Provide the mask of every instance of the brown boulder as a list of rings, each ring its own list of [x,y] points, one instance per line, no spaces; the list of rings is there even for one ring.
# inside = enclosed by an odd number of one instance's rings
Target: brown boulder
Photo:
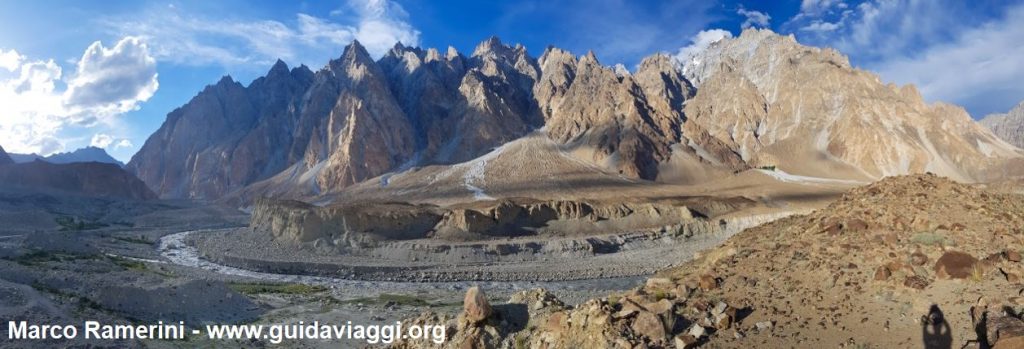
[[[648,338],[653,341],[664,340],[667,335],[664,324],[660,317],[650,312],[645,311],[641,311],[632,324],[633,331],[637,334]]]
[[[682,349],[688,349],[695,348],[699,345],[698,339],[689,334],[683,334],[675,337],[674,341],[677,348]]]
[[[965,279],[972,276],[976,271],[976,265],[978,260],[969,254],[957,251],[948,251],[941,256],[937,261],[934,267],[937,277],[943,279]]]
[[[1012,262],[1020,262],[1022,259],[1021,255],[1018,251],[1012,250],[1007,250],[1004,252],[1006,259]]]
[[[925,277],[919,276],[913,275],[915,276],[908,276],[904,281],[904,286],[920,290],[922,290],[927,287],[930,283]]]
[[[492,315],[493,310],[486,298],[485,294],[479,287],[475,286],[468,290],[464,299],[464,306],[463,312],[465,319],[474,324],[478,324],[482,322]]]

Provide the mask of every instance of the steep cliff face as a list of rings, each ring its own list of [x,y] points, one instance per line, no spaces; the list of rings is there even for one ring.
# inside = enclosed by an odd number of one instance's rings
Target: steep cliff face
[[[692,81],[699,82],[699,93],[684,108],[689,121],[701,126],[732,149],[753,166],[776,166],[788,172],[814,176],[871,179],[900,174],[930,172],[965,181],[987,180],[1002,174],[1006,166],[1019,166],[1021,153],[975,123],[962,108],[940,103],[927,105],[913,86],[898,87],[881,83],[877,76],[851,67],[846,57],[831,49],[819,49],[800,45],[791,37],[781,36],[765,30],[746,30],[739,38],[721,40],[683,67]]]
[[[577,60],[571,53],[555,48],[549,48],[541,58],[540,63],[543,74],[535,89],[536,97],[545,116],[547,133],[552,139],[566,144],[584,157],[627,177],[655,180],[659,177],[659,164],[666,162],[673,156],[672,145],[682,143],[694,146],[681,148],[680,152],[696,155],[698,149],[716,149],[715,154],[705,153],[704,166],[723,166],[732,170],[744,169],[744,165],[732,154],[721,147],[716,140],[702,135],[702,129],[697,128],[684,130],[683,104],[695,94],[695,89],[678,71],[667,56],[655,55],[645,59],[634,74],[619,72],[600,64],[592,52]],[[690,157],[691,161],[699,163],[701,157]]]
[[[162,197],[216,198],[230,191],[280,172],[305,149],[287,146],[294,141],[294,117],[301,109],[300,98],[311,82],[312,73],[304,66],[290,70],[280,60],[266,76],[255,81],[247,88],[227,77],[206,88],[185,105],[170,113],[163,124],[146,142],[126,166],[127,170],[135,174]]]
[[[1022,102],[1007,113],[989,115],[978,122],[988,128],[997,136],[1003,140],[1019,148],[1024,148],[1024,102]]]

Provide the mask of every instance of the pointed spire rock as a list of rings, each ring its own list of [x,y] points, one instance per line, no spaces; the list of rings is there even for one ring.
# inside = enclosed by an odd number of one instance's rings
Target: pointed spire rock
[[[448,46],[446,54],[446,59],[451,60],[456,58],[459,57],[460,53],[452,46]]]
[[[472,56],[480,56],[484,54],[492,52],[496,52],[504,47],[505,47],[497,36],[492,36],[487,39],[479,44],[475,49]]]
[[[353,40],[350,44],[346,46],[341,57],[339,59],[331,61],[330,66],[334,69],[339,68],[335,65],[340,64],[344,66],[348,66],[356,63],[368,65],[372,64],[374,61],[366,50],[365,47],[360,44],[358,40]]]
[[[277,59],[277,60],[268,73],[267,76],[282,74],[289,74],[289,68],[285,62],[281,59]]]
[[[595,54],[592,50],[588,50],[588,51],[584,56],[580,58],[579,63],[582,64],[598,64],[599,66],[599,62]]]
[[[441,56],[439,51],[435,48],[429,48],[426,53],[425,60],[426,62],[439,61],[441,60]]]

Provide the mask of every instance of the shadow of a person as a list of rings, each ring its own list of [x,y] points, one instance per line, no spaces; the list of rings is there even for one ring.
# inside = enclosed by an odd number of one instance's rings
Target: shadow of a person
[[[943,314],[938,305],[933,304],[930,308],[928,315],[922,317],[922,337],[925,349],[952,349],[952,338],[951,329],[945,319]]]

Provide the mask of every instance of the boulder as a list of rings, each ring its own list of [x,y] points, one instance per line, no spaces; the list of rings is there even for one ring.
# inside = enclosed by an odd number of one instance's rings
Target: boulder
[[[921,290],[925,289],[930,283],[930,281],[922,276],[913,275],[905,278],[904,282],[904,286],[916,289]]]
[[[976,271],[977,259],[969,254],[958,251],[946,251],[937,261],[934,267],[935,272],[937,277],[941,279],[965,279],[972,276]]]
[[[1012,250],[1005,250],[1004,254],[1007,260],[1013,262],[1020,262],[1022,259],[1021,255],[1018,251]]]
[[[464,299],[463,310],[463,314],[466,320],[473,324],[478,324],[484,321],[493,314],[493,309],[487,300],[484,292],[479,287],[475,286],[468,290]]]
[[[633,323],[631,327],[636,334],[651,339],[652,341],[663,340],[667,337],[667,333],[664,324],[659,316],[647,311],[640,311]]]

